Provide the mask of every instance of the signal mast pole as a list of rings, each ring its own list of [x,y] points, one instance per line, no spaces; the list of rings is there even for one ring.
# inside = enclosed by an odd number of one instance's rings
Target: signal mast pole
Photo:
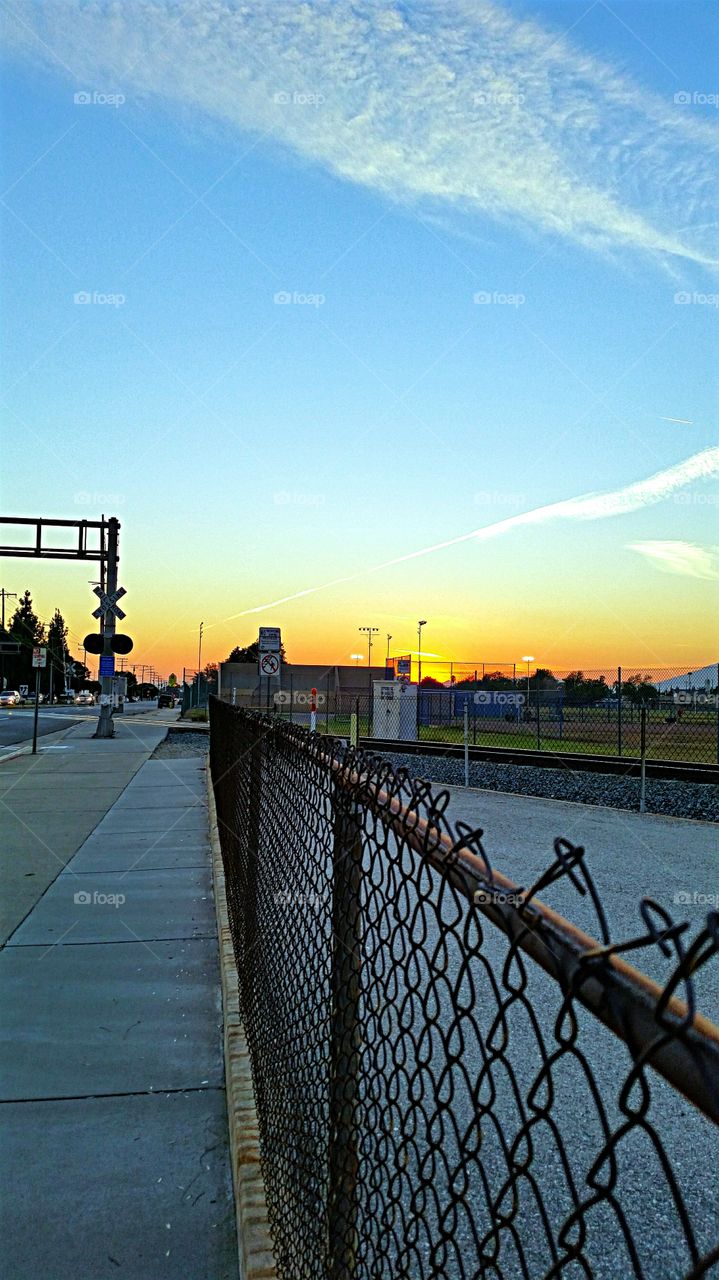
[[[106,560],[102,562],[106,567],[105,591],[111,598],[117,590],[119,522],[114,516],[107,521],[108,536]],[[112,715],[113,689],[113,675],[101,674],[101,690],[99,718],[95,738],[111,738],[115,735]],[[116,620],[114,610],[108,609],[102,616],[101,632],[103,639],[103,649],[99,664],[103,666],[103,659],[113,658],[112,642],[116,629]]]

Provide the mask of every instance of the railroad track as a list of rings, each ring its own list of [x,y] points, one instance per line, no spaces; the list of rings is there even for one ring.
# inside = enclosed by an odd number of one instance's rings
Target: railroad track
[[[619,757],[615,755],[590,755],[578,753],[477,746],[469,745],[468,752],[470,761],[482,761],[615,774],[627,777],[639,777],[641,764],[639,757]],[[423,740],[419,742],[360,737],[359,744],[363,749],[380,754],[396,753],[464,758],[464,744]],[[719,764],[646,759],[646,778],[719,784]]]

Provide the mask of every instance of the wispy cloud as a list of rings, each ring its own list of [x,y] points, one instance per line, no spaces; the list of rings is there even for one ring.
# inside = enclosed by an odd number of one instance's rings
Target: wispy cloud
[[[158,0],[30,0],[9,24],[8,38],[27,54],[73,69],[80,88],[111,88],[173,100],[245,130],[266,134],[334,173],[397,200],[451,208],[513,222],[605,251],[624,248],[711,263],[713,161],[719,136],[716,129],[673,100],[675,80],[666,99],[633,83],[627,76],[584,51],[573,38],[513,14],[490,0],[418,0],[414,3],[359,4],[352,0],[270,0],[240,5],[231,0],[185,0],[172,6]]]
[[[648,559],[654,567],[664,572],[703,579],[719,579],[717,568],[717,552],[715,548],[707,548],[684,541],[655,540],[628,544],[629,549],[635,551]]]
[[[695,481],[719,476],[719,446],[702,451],[674,466],[618,490],[584,495],[546,505],[481,527],[472,531],[422,548],[357,571],[241,611],[224,618],[222,622],[256,613],[261,613],[283,604],[347,583],[400,564],[470,541],[484,541],[502,536],[517,528],[540,525],[560,520],[595,520],[626,515],[658,503]],[[685,543],[644,543],[634,545],[634,549],[649,546],[690,546]]]

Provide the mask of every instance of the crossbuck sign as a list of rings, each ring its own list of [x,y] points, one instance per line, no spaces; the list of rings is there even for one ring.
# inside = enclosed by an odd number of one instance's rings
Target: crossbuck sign
[[[99,607],[93,611],[93,617],[98,618],[112,614],[119,619],[124,619],[126,615],[122,609],[118,606],[117,601],[126,594],[126,589],[122,587],[110,594],[105,593],[99,586],[95,586],[94,592],[98,597],[100,601]]]

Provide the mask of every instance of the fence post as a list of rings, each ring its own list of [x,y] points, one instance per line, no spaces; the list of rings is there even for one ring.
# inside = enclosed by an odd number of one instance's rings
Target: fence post
[[[541,750],[541,738],[540,715],[540,691],[539,684],[537,681],[536,694],[536,719],[537,741],[537,749]]]
[[[618,665],[617,674],[617,712],[618,716],[617,735],[617,753],[620,757],[623,753],[622,730],[622,667]]]
[[[646,763],[646,738],[647,716],[647,708],[642,706],[640,710],[640,742],[641,770],[640,793],[639,812],[644,814],[645,810]]]
[[[716,713],[717,711],[716,722],[717,737],[716,746],[716,754],[717,762],[719,762],[719,662],[717,665],[716,701]]]
[[[336,785],[334,793],[333,889],[332,912],[333,941],[332,962],[332,1005],[330,1055],[328,1228],[329,1280],[347,1280],[354,1275],[358,1246],[358,1210],[357,1189],[359,1158],[359,1137],[357,1111],[361,1042],[359,1014],[362,934],[361,911],[362,830],[355,804],[346,792]]]
[[[464,708],[464,764],[465,786],[469,787],[469,709],[467,701],[465,697]]]

